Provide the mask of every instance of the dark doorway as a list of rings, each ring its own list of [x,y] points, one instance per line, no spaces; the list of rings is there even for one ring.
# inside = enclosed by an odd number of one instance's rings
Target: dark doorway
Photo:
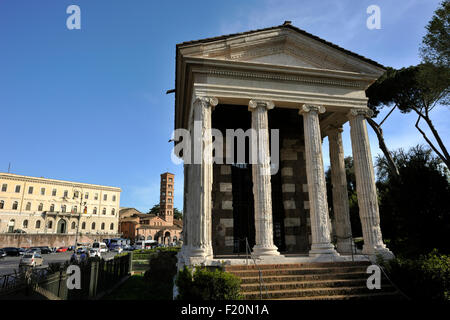
[[[251,169],[251,165],[245,164],[237,164],[231,166],[232,170],[232,175],[233,211],[233,220],[234,242],[234,253],[246,253],[246,243],[245,239],[247,238],[251,250],[255,244],[255,229],[254,208],[252,176]]]

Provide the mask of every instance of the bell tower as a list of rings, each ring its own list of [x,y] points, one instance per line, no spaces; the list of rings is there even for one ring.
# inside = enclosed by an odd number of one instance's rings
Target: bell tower
[[[173,202],[174,196],[174,174],[167,172],[162,174],[161,174],[160,197],[160,217],[171,225],[173,224],[173,206],[174,200]]]

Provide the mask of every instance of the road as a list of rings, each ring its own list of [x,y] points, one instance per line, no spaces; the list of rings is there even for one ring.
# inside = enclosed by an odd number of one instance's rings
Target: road
[[[12,257],[8,256],[0,259],[0,275],[11,274],[15,271],[19,272],[19,267],[20,257]],[[63,252],[65,253],[42,254],[44,261],[43,265],[36,268],[44,268],[48,267],[49,263],[64,263],[65,261],[69,261],[72,254],[72,252]],[[106,259],[109,259],[113,257],[118,253],[115,252],[109,252],[104,254],[103,252],[102,257]]]

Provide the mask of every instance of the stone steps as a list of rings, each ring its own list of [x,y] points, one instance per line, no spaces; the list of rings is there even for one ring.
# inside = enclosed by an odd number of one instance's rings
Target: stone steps
[[[364,272],[352,272],[348,273],[332,273],[328,274],[306,275],[289,275],[269,276],[263,277],[264,283],[281,282],[309,281],[314,280],[328,280],[333,279],[337,280],[342,279],[353,279],[366,277],[368,275]],[[259,283],[259,275],[254,277],[241,277],[241,284]]]
[[[301,288],[325,288],[323,287],[331,288],[338,287],[361,286],[366,286],[366,279],[346,279],[344,280],[308,281],[283,282],[273,283],[268,283],[264,280],[264,290],[272,291],[283,290],[287,290]],[[259,291],[260,286],[258,282],[254,284],[245,284],[241,285],[241,291],[246,292]]]
[[[324,268],[326,267],[318,268],[310,268],[312,267],[304,268],[301,267],[297,268],[291,268],[269,269],[262,269],[261,272],[264,278],[265,276],[288,275],[295,275],[328,274],[345,273],[352,272],[356,272],[365,273],[367,267],[363,266],[353,266],[349,267]],[[239,277],[254,277],[259,275],[259,270],[241,270],[231,271],[225,268],[225,270],[234,274]]]
[[[396,299],[400,297],[396,290],[385,277],[381,278],[381,290],[368,290],[366,283],[369,276],[366,272],[367,268],[370,264],[366,262],[339,262],[337,263],[306,263],[262,265],[254,266],[240,265],[226,266],[224,270],[241,278],[241,292],[247,300],[261,299],[260,287],[259,268],[261,272],[263,281],[262,292],[262,299],[268,299],[330,300],[363,299]]]

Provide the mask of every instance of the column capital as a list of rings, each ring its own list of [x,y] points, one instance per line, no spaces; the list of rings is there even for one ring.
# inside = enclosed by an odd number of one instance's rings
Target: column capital
[[[200,103],[199,104],[206,108],[211,107],[213,108],[214,107],[218,104],[218,99],[215,97],[203,96],[199,96],[194,100],[194,104]]]
[[[249,110],[249,111],[253,111],[250,109],[255,109],[258,107],[263,107],[267,109],[268,110],[270,110],[274,108],[274,104],[273,101],[269,100],[255,99],[251,99],[248,104]]]
[[[332,125],[330,125],[326,127],[325,132],[327,135],[341,133],[343,132],[343,130],[342,126]]]
[[[312,111],[314,112],[321,113],[325,113],[326,109],[325,107],[318,105],[307,104],[303,104],[299,110],[299,114],[302,114],[307,113]]]
[[[371,109],[367,108],[353,108],[348,112],[347,117],[350,119],[356,117],[360,115],[364,116],[365,118],[374,116],[373,115],[373,111]]]

